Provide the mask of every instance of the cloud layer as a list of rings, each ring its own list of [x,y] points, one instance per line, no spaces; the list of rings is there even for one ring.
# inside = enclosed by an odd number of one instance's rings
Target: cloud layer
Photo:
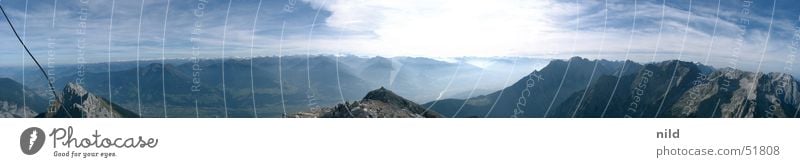
[[[577,56],[618,60],[653,61],[677,59],[707,63],[720,67],[731,66],[746,69],[757,69],[761,63],[765,71],[782,71],[795,54],[800,32],[797,28],[800,12],[795,1],[666,1],[656,0],[622,1],[554,1],[498,0],[494,1],[408,0],[366,1],[341,0],[261,1],[256,0],[236,1],[171,1],[167,9],[167,1],[144,0],[139,1],[89,1],[85,3],[78,1],[2,1],[14,23],[25,36],[35,55],[45,56],[56,52],[55,63],[75,63],[80,53],[91,62],[119,61],[142,59],[161,59],[164,46],[164,58],[191,58],[192,47],[198,47],[203,58],[239,57],[264,56],[306,54],[327,54],[344,53],[372,56],[420,56],[429,57],[494,56],[531,56],[553,58]],[[3,65],[19,65],[24,57],[9,28],[4,26],[0,31],[0,52]],[[85,38],[86,47],[81,51],[77,46]],[[85,26],[86,34],[76,33]],[[780,64],[766,67],[762,64]]]

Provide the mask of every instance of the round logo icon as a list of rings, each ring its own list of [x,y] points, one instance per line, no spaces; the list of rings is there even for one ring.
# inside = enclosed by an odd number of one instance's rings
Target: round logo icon
[[[20,137],[20,147],[23,153],[27,155],[31,155],[35,154],[43,147],[45,140],[45,134],[43,130],[39,128],[35,127],[31,127],[23,131]]]

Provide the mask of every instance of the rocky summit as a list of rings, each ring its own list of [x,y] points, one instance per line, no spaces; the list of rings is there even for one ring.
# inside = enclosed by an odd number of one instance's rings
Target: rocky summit
[[[305,112],[300,112],[288,117],[305,118],[438,118],[443,117],[441,114],[427,109],[418,104],[406,99],[383,87],[372,91],[371,91],[361,100],[350,103],[349,101],[332,107],[318,108]]]
[[[139,115],[114,104],[113,104],[105,99],[95,95],[89,92],[81,86],[73,83],[68,83],[62,92],[63,100],[61,104],[56,103],[56,104],[50,106],[50,112],[43,113],[36,117],[55,118],[132,118],[139,117]]]

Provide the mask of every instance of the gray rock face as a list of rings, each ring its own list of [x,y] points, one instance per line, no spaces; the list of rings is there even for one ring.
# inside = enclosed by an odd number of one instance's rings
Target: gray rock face
[[[663,62],[644,65],[644,68],[635,73],[619,76],[605,75],[587,89],[576,93],[558,107],[555,117],[587,117],[591,118],[602,117],[611,117],[615,118],[624,117],[643,117],[647,118],[658,117],[669,117],[670,113],[666,110],[680,98],[680,94],[690,88],[695,78],[702,73],[696,64],[688,62],[684,62],[672,60]]]
[[[397,95],[391,91],[381,87],[382,88],[369,92],[361,101],[357,101],[352,103],[346,102],[343,104],[339,104],[334,107],[313,109],[310,111],[297,113],[289,117],[304,118],[439,118],[443,116],[434,111],[428,110],[421,106]]]
[[[567,67],[567,62],[557,60],[552,62],[546,67],[533,73],[537,77],[527,77],[499,92],[467,99],[447,99],[424,104],[447,116],[466,117],[568,117],[591,118],[607,117],[616,118],[632,117],[637,118],[670,118],[699,117],[703,118],[796,117],[800,116],[800,93],[797,79],[788,74],[776,73],[762,74],[732,69],[716,69],[696,63],[674,60],[652,63],[642,65],[634,62],[618,63],[600,62],[596,69],[592,68],[596,62],[573,57],[571,66]],[[619,64],[626,65],[625,70],[620,74],[622,68]],[[516,111],[525,111],[520,115],[516,115]],[[588,77],[594,71],[595,77]],[[560,84],[563,77],[565,82]],[[551,102],[553,107],[548,107]]]
[[[798,91],[798,83],[791,75],[779,73],[758,74],[731,69],[723,69],[709,74],[705,84],[695,86],[688,90],[671,109],[673,116],[680,117],[686,117],[694,115],[705,110],[713,112],[711,117],[796,117],[797,109],[800,99],[800,91]],[[714,104],[712,108],[708,106],[703,106],[700,104]]]
[[[34,111],[29,108],[30,107],[20,105],[6,101],[0,101],[0,118],[22,118],[33,117],[37,115]]]
[[[611,91],[618,77],[605,76],[588,89],[575,94],[569,99],[560,105],[556,117],[631,117],[660,118],[669,117],[734,118],[797,117],[800,95],[798,91],[798,83],[792,75],[778,73],[760,74],[727,68],[716,70],[702,70],[701,66],[695,63],[678,61],[668,61],[660,63],[647,64],[645,68],[637,74],[623,76],[616,92],[612,98]],[[583,91],[587,92],[584,100],[581,100]]]
[[[578,57],[574,57],[567,61],[561,60],[551,61],[548,65],[540,70],[534,71],[507,88],[489,94],[463,99],[445,99],[422,104],[449,117],[495,117],[499,118],[510,117],[546,117],[561,117],[556,111],[558,106],[569,99],[574,93],[586,89],[587,85],[593,84],[604,76],[614,76],[631,74],[643,69],[642,65],[629,61],[617,62],[602,60],[590,60]]]
[[[41,115],[38,117],[49,117],[72,118],[122,118],[139,117],[137,114],[111,103],[100,97],[92,94],[79,85],[70,82],[63,90],[63,104],[56,104],[51,107],[51,111],[55,109],[55,112],[49,112]]]

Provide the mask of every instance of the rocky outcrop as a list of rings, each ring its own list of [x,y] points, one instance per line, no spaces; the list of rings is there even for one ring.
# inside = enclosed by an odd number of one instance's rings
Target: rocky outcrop
[[[798,84],[795,79],[791,75],[779,73],[759,74],[726,68],[712,73],[708,75],[703,84],[694,86],[682,95],[680,100],[676,104],[672,106],[670,110],[673,116],[678,117],[692,117],[698,115],[712,117],[796,117],[797,109],[800,99],[800,91],[798,91]],[[710,113],[703,113],[711,111]]]
[[[79,85],[72,83],[68,83],[66,87],[64,88],[62,98],[63,102],[60,104],[55,104],[51,106],[51,111],[55,111],[41,114],[37,117],[58,118],[129,118],[138,117],[140,116],[121,107],[111,103],[104,99],[89,92]]]
[[[797,117],[800,95],[797,81],[791,75],[779,73],[760,74],[728,68],[716,70],[703,70],[703,66],[696,63],[672,60],[659,63],[647,64],[643,70],[636,74],[627,75],[620,78],[613,76],[604,76],[588,89],[577,93],[561,104],[554,117],[602,117],[687,118],[691,117],[710,118],[734,118]],[[616,85],[616,92],[611,93]],[[618,79],[620,84],[615,84]]]
[[[297,113],[289,117],[304,118],[439,118],[443,116],[436,112],[427,109],[415,103],[395,94],[395,93],[382,87],[368,93],[362,100],[353,102],[347,102],[328,108],[321,108],[313,109],[310,111]]]
[[[20,118],[33,117],[37,115],[37,113],[36,113],[27,106],[25,106],[6,101],[0,101],[0,118]]]

